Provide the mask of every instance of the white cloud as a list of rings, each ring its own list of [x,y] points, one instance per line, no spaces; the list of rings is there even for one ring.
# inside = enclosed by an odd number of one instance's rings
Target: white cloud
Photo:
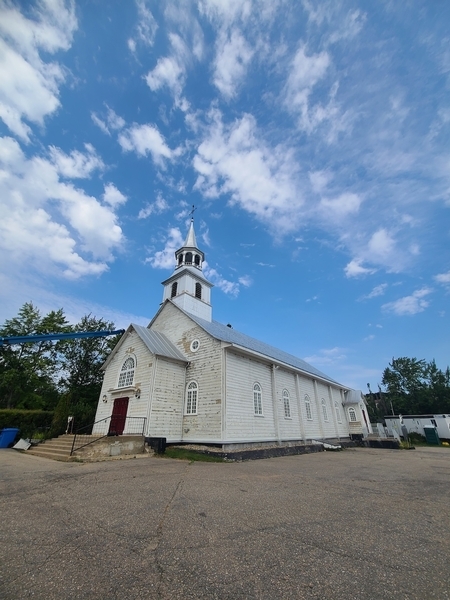
[[[102,131],[108,135],[111,135],[111,130],[115,131],[121,129],[125,126],[125,122],[123,118],[116,114],[114,110],[107,105],[106,104],[107,110],[106,116],[102,119],[98,117],[96,113],[92,112],[91,114],[91,118],[95,125],[97,125]]]
[[[136,52],[138,43],[148,47],[153,46],[158,25],[151,12],[148,8],[145,0],[136,0],[136,4],[138,12],[138,22],[135,29],[136,31],[135,36],[128,39],[128,47],[132,53]]]
[[[253,6],[251,0],[199,0],[198,4],[200,13],[204,14],[213,21],[218,22],[221,26],[225,25],[229,25],[238,20],[245,21],[249,18],[252,13]]]
[[[60,50],[67,50],[70,46],[73,34],[77,27],[74,3],[65,3],[61,0],[44,0],[34,7],[35,20],[24,17],[14,5],[3,3],[0,8],[0,79],[3,83],[0,87],[0,117],[14,134],[27,143],[31,134],[31,128],[25,121],[42,126],[45,117],[55,112],[60,103],[58,98],[59,86],[65,79],[64,69],[56,62],[44,62],[39,53],[43,51],[52,54]]]
[[[138,219],[144,219],[154,214],[160,214],[165,211],[169,209],[169,205],[167,201],[162,197],[161,193],[158,193],[156,200],[152,203],[148,203],[145,207],[141,209],[138,215]]]
[[[209,267],[205,260],[203,263],[203,271],[206,278],[217,287],[222,290],[226,294],[235,297],[237,297],[239,293],[239,283],[233,282],[226,279],[221,276],[216,269]]]
[[[299,128],[310,133],[323,121],[337,115],[337,109],[331,103],[326,107],[318,105],[311,109],[310,104],[310,97],[314,87],[320,80],[324,78],[330,64],[330,57],[326,51],[317,54],[307,55],[305,45],[302,44],[297,51],[292,61],[291,68],[287,81],[285,92],[285,104],[288,110],[293,113],[298,114],[298,120]],[[333,90],[332,95],[336,93],[337,88]]]
[[[434,277],[435,281],[445,286],[449,286],[450,284],[450,269],[448,272],[439,274],[435,276]]]
[[[164,159],[172,160],[182,152],[180,148],[172,150],[168,147],[163,137],[156,126],[147,124],[139,125],[135,123],[130,127],[122,131],[118,139],[119,143],[124,151],[133,151],[142,156],[146,156],[150,153],[155,164],[161,167],[164,167]]]
[[[92,148],[88,148],[86,155],[75,152],[67,155],[58,149],[53,148],[48,152],[53,161],[36,156],[27,160],[18,143],[10,138],[0,138],[0,247],[3,258],[3,264],[19,270],[34,269],[40,272],[58,274],[71,278],[101,273],[108,268],[106,261],[112,260],[112,251],[120,247],[123,241],[122,232],[113,211],[70,183],[61,181],[61,174],[65,176],[70,172],[75,177],[89,176],[92,171]]]
[[[108,204],[112,207],[115,208],[123,204],[127,201],[127,197],[120,192],[113,184],[109,183],[105,185],[104,191],[103,201]]]
[[[363,276],[369,274],[373,274],[376,270],[361,266],[361,260],[354,259],[348,263],[344,270],[347,278]]]
[[[67,155],[60,149],[50,145],[49,149],[51,160],[60,175],[66,178],[88,178],[95,169],[104,169],[104,164],[102,160],[97,154],[94,148],[89,144],[85,144],[86,154],[76,150]]]
[[[214,67],[214,74],[213,81],[215,85],[224,96],[229,99],[235,96],[237,86],[243,81],[249,64],[253,55],[253,51],[241,33],[241,32],[234,28],[230,33],[223,31],[218,37],[216,45],[216,55]]]
[[[281,235],[296,228],[300,222],[303,199],[295,179],[298,169],[298,165],[288,148],[280,146],[270,147],[260,138],[254,118],[250,115],[246,115],[229,126],[224,126],[219,111],[212,111],[212,121],[193,161],[194,168],[199,173],[195,187],[203,192],[206,197],[214,198],[224,194],[229,195],[231,203],[236,203],[270,227],[275,234]]]
[[[154,69],[148,73],[145,79],[148,85],[152,91],[156,91],[165,85],[178,93],[181,91],[184,75],[184,69],[180,67],[177,61],[174,57],[164,57],[159,59]]]
[[[314,365],[318,365],[322,366],[329,365],[334,365],[340,362],[346,358],[346,354],[344,353],[344,349],[338,347],[334,347],[329,349],[323,349],[319,351],[319,354],[312,355],[304,358],[305,361]]]
[[[370,299],[384,295],[386,290],[388,286],[384,283],[374,287],[370,293],[362,297],[362,299]]]
[[[345,192],[335,198],[322,198],[320,204],[320,208],[327,217],[332,219],[344,217],[348,215],[353,215],[359,211],[362,200],[358,194],[349,192]]]
[[[179,229],[177,228],[170,228],[168,234],[164,249],[155,253],[153,257],[148,257],[145,261],[145,263],[149,263],[153,268],[170,269],[174,269],[175,265],[175,251],[179,249],[184,243],[184,239]]]
[[[393,313],[400,316],[407,315],[413,315],[424,311],[430,304],[426,298],[433,290],[424,286],[409,296],[406,296],[395,301],[383,305],[382,307],[385,311]]]
[[[310,172],[309,177],[311,185],[313,191],[320,194],[324,192],[332,178],[332,174],[329,172],[320,170],[318,171]]]
[[[238,278],[239,283],[245,287],[250,287],[253,283],[253,281],[251,277],[247,275],[243,276],[242,276]]]

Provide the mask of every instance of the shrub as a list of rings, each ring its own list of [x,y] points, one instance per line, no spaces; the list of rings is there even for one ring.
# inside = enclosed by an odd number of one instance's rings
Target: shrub
[[[20,436],[24,438],[31,438],[37,431],[45,432],[49,431],[53,417],[53,411],[32,410],[10,409],[0,409],[0,430],[4,428],[17,427],[20,431]]]
[[[411,432],[408,437],[411,443],[418,444],[426,444],[426,439],[424,435],[415,432]]]

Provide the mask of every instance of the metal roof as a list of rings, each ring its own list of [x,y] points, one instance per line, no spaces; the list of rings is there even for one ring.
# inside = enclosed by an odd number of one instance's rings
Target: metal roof
[[[186,271],[202,282],[210,287],[214,287],[214,285],[205,278],[201,269],[200,268],[188,265],[183,265],[180,267],[176,267],[172,275],[161,283],[164,285],[171,281],[174,278],[179,278],[182,273]]]
[[[186,313],[189,317],[213,337],[221,341],[235,345],[260,354],[274,361],[286,364],[307,373],[346,388],[328,376],[305,361],[290,354],[251,337],[216,321],[209,322],[190,313]]]
[[[141,339],[153,354],[166,357],[185,362],[188,362],[186,358],[178,349],[165,335],[161,333],[133,323],[132,326]]]

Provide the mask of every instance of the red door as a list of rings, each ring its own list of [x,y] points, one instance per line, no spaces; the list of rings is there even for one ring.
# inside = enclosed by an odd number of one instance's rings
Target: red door
[[[114,402],[108,435],[122,435],[125,427],[126,418],[128,406],[129,398],[127,397],[120,398],[116,398]]]

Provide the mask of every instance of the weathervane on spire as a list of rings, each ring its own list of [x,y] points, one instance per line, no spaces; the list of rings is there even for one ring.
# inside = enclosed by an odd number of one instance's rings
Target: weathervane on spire
[[[194,212],[198,209],[193,205],[192,204],[192,209],[189,214],[190,214],[191,218],[191,220],[193,220],[193,216]]]

